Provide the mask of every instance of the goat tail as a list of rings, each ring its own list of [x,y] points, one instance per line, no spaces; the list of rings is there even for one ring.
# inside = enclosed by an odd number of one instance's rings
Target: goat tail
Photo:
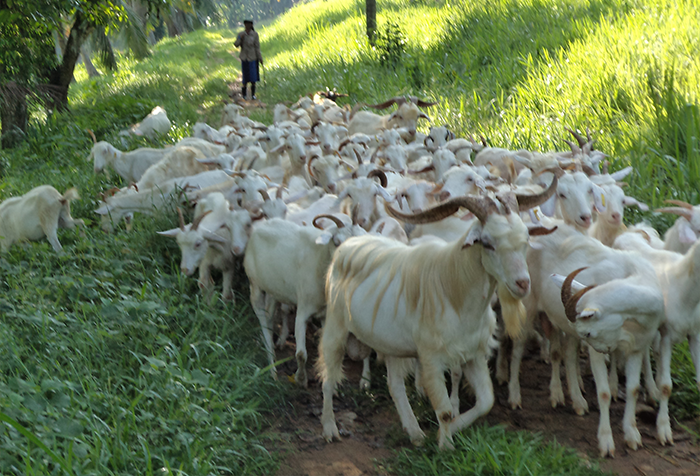
[[[80,198],[77,188],[73,187],[72,187],[65,192],[60,201],[63,203],[69,202],[75,200],[79,200]]]

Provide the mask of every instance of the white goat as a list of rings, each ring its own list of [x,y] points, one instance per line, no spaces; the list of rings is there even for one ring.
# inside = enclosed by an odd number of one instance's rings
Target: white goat
[[[496,287],[501,285],[512,299],[506,315],[506,331],[512,334],[519,332],[520,316],[517,300],[529,294],[530,282],[525,257],[529,232],[516,211],[537,205],[555,191],[551,188],[539,197],[517,198],[513,195],[501,196],[497,202],[489,198],[461,197],[417,215],[407,216],[386,208],[393,217],[406,221],[420,222],[438,220],[450,215],[462,206],[471,210],[480,220],[460,239],[449,244],[434,240],[427,244],[411,247],[384,237],[370,236],[350,239],[338,248],[329,271],[326,286],[328,309],[319,350],[318,367],[323,379],[323,436],[328,442],[340,438],[333,411],[332,398],[335,387],[342,377],[342,361],[349,332],[361,342],[386,356],[390,390],[404,427],[415,444],[423,443],[424,435],[417,422],[406,396],[402,368],[408,368],[403,359],[417,357],[420,362],[422,383],[430,399],[440,425],[439,448],[452,448],[452,433],[461,430],[489,411],[495,400],[487,363],[496,322],[489,304]],[[477,395],[475,407],[461,415],[454,415],[444,380],[444,369],[459,366],[463,368]]]
[[[394,104],[398,104],[398,109],[392,113],[382,116],[366,111],[359,111],[351,118],[348,124],[348,135],[359,133],[364,133],[369,135],[373,135],[385,129],[389,129],[406,127],[408,134],[411,138],[415,137],[418,119],[423,118],[429,120],[429,117],[418,108],[423,107],[428,107],[437,104],[420,100],[415,97],[408,98],[400,97],[395,97],[383,103],[369,106],[376,109],[384,109],[389,107]]]
[[[685,254],[652,248],[642,235],[634,233],[625,233],[615,241],[614,247],[637,250],[653,265],[662,288],[665,301],[665,320],[660,329],[661,337],[660,350],[657,362],[657,382],[661,395],[657,423],[657,438],[661,444],[673,443],[668,407],[669,399],[672,391],[671,368],[671,357],[672,345],[686,338],[688,339],[690,351],[696,374],[696,383],[700,389],[700,294],[697,290],[700,286],[700,245],[696,242]]]
[[[107,142],[103,141],[98,142],[90,130],[94,143],[87,160],[92,160],[94,165],[94,173],[102,173],[107,166],[111,166],[126,183],[133,183],[138,181],[149,167],[160,160],[170,151],[169,149],[141,148],[126,152],[122,152]]]
[[[77,225],[84,228],[84,222],[80,219],[74,220],[70,214],[70,201],[80,199],[76,188],[70,188],[62,195],[53,187],[49,185],[43,185],[33,189],[21,196],[7,199],[0,204],[0,251],[4,252],[8,250],[13,243],[20,241],[37,241],[46,237],[56,253],[63,250],[57,236],[57,228],[73,229]]]
[[[274,301],[297,306],[295,328],[297,369],[296,382],[302,386],[307,387],[306,358],[306,323],[311,316],[321,313],[326,305],[324,292],[325,276],[336,247],[347,238],[365,232],[357,227],[347,227],[335,217],[326,216],[336,223],[327,231],[311,227],[303,227],[285,220],[273,219],[260,223],[253,229],[244,258],[244,267],[250,283],[251,296],[250,301],[256,315],[260,321],[270,364],[274,364],[274,353],[271,329],[273,324],[270,312],[270,298]],[[276,372],[273,366],[272,372],[276,377]]]
[[[141,178],[136,184],[137,191],[143,191],[155,187],[172,178],[191,176],[204,172],[210,169],[209,165],[198,162],[198,158],[203,160],[204,156],[199,150],[192,147],[183,146],[181,147],[173,148],[163,159],[147,169]]]
[[[146,136],[152,139],[158,134],[164,135],[168,133],[171,127],[171,123],[167,116],[166,111],[159,106],[156,106],[140,123],[136,124],[128,129],[120,132],[120,136],[128,136],[131,134],[138,136]]]
[[[676,207],[669,207],[656,210],[658,212],[670,213],[679,215],[679,217],[671,228],[669,228],[664,236],[665,250],[674,251],[681,253],[686,253],[697,240],[700,235],[700,205],[694,206],[686,202],[675,200],[665,200],[666,203],[677,205]]]
[[[543,311],[556,329],[565,335],[564,347],[567,382],[574,409],[580,416],[589,409],[582,395],[579,380],[578,351],[581,338],[590,345],[590,359],[596,384],[600,416],[598,439],[601,456],[614,455],[614,445],[609,418],[611,396],[606,365],[602,354],[620,350],[627,356],[627,401],[623,426],[627,445],[634,450],[642,443],[635,421],[635,406],[644,354],[648,349],[663,319],[663,299],[660,286],[653,269],[639,253],[614,250],[591,238],[578,232],[576,228],[555,220],[558,229],[555,233],[537,239],[528,253],[528,265],[532,278],[532,294],[523,300],[528,312],[527,328],[530,329],[536,316]],[[587,267],[581,278],[584,283],[598,285],[577,294],[571,302],[561,303],[564,294],[550,278],[551,273],[567,276],[577,269]],[[515,339],[511,364],[511,379],[509,385],[509,402],[513,408],[520,406],[520,393],[518,376],[525,338]],[[550,385],[552,406],[564,402],[559,372],[561,357],[559,349],[559,332],[553,332],[552,337],[552,379]]]

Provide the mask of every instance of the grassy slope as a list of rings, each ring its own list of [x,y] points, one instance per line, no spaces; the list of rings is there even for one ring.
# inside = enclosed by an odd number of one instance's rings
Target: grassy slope
[[[264,360],[257,341],[259,332],[246,305],[203,304],[193,281],[178,275],[176,245],[155,235],[155,231],[173,226],[173,211],[160,219],[139,219],[133,233],[106,236],[92,223],[84,239],[69,231],[59,235],[68,253],[57,257],[46,243],[18,246],[1,258],[0,406],[71,463],[79,474],[151,474],[167,466],[191,474],[266,474],[275,463],[259,446],[260,410],[274,408],[284,390],[259,373]],[[328,86],[350,94],[353,101],[377,102],[395,94],[412,93],[440,101],[430,113],[436,124],[448,124],[459,134],[482,133],[497,146],[560,150],[564,126],[590,127],[618,169],[631,161],[640,172],[632,178],[631,194],[654,205],[671,195],[697,202],[697,152],[677,124],[693,127],[698,96],[700,39],[693,32],[700,16],[692,1],[476,0],[462,3],[379,1],[379,23],[399,19],[406,38],[402,63],[395,68],[382,67],[363,37],[363,2],[315,2],[297,7],[261,32],[266,65],[261,95],[266,102],[292,101],[302,94]],[[48,182],[62,190],[75,184],[84,198],[73,207],[73,216],[92,218],[96,194],[119,180],[94,176],[86,159],[90,145],[88,126],[102,139],[117,143],[117,130],[142,118],[155,104],[164,106],[175,126],[158,144],[173,142],[188,133],[200,117],[215,125],[227,82],[238,75],[231,31],[203,32],[163,41],[149,60],[137,65],[124,59],[120,73],[88,82],[81,70],[71,91],[72,115],[35,122],[22,149],[0,157],[4,170],[0,199]],[[0,429],[0,473],[49,474],[52,465],[43,451],[4,427]],[[458,472],[469,462],[448,456],[408,451],[395,464],[399,473],[449,467]],[[678,352],[676,411],[698,414],[698,402],[686,353]],[[493,431],[491,441],[514,449],[505,460],[515,469],[534,443]],[[545,464],[529,460],[533,473],[548,473]],[[458,440],[460,447],[472,447],[470,431]],[[560,469],[579,465],[565,454]],[[669,220],[646,216],[663,227]],[[269,122],[270,113],[255,117]]]

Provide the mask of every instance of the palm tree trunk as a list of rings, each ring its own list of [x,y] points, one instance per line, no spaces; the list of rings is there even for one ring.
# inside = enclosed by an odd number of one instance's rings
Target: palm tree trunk
[[[376,0],[366,0],[366,25],[367,35],[371,45],[374,41],[374,36],[377,28],[376,17]]]
[[[53,109],[60,111],[67,110],[68,104],[68,90],[73,77],[75,66],[80,55],[81,48],[88,36],[94,28],[79,10],[75,15],[75,19],[70,31],[69,37],[64,50],[62,62],[53,70],[50,76],[49,84],[56,86],[59,91],[53,101]]]
[[[95,67],[91,60],[89,51],[87,47],[83,46],[81,49],[81,53],[82,59],[85,65],[85,67],[90,78],[99,77],[100,75],[99,71]]]
[[[2,149],[9,149],[14,147],[21,141],[21,137],[26,131],[28,123],[28,113],[26,95],[26,89],[19,87],[13,82],[4,84],[0,88],[0,120],[2,124],[0,145]]]

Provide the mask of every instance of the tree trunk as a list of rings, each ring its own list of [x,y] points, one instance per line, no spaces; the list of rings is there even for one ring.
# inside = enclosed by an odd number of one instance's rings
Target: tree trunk
[[[84,45],[81,49],[81,53],[82,59],[85,65],[86,70],[90,78],[99,77],[100,75],[99,71],[95,67],[91,60],[89,50]]]
[[[376,0],[366,0],[366,26],[367,34],[370,44],[374,44],[374,38],[377,27],[376,18]]]
[[[1,95],[0,102],[0,121],[2,122],[1,139],[0,143],[2,149],[7,149],[14,148],[21,140],[22,135],[26,132],[28,121],[28,113],[26,95],[26,91],[22,88],[17,86],[13,81],[0,88]]]
[[[79,10],[76,14],[65,49],[64,49],[62,62],[51,72],[49,84],[57,87],[58,91],[53,101],[53,109],[60,111],[68,110],[68,90],[73,77],[75,66],[80,55],[81,47],[93,29],[93,27]]]

